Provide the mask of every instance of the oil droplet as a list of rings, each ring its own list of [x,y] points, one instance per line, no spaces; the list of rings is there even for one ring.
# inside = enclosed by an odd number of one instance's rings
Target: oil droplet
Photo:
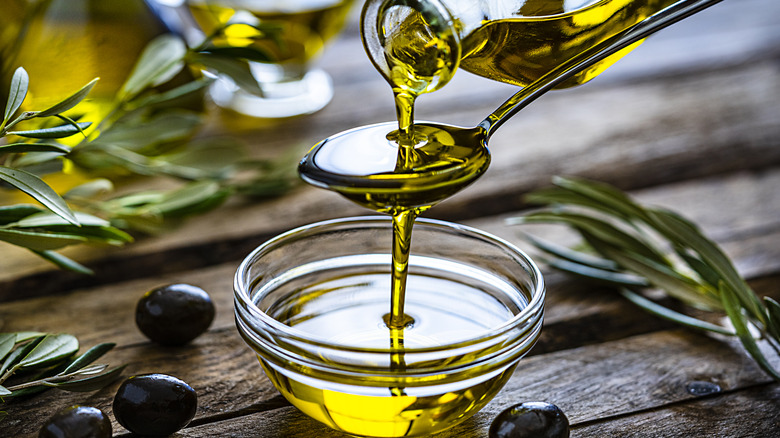
[[[692,381],[687,384],[686,387],[687,392],[693,395],[700,396],[708,395],[718,393],[722,390],[720,386],[714,383],[705,381]]]

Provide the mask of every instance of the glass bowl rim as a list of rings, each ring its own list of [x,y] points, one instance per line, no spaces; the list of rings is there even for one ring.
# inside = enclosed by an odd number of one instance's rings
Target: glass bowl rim
[[[246,275],[251,264],[265,252],[274,248],[282,242],[296,236],[335,226],[350,224],[388,225],[391,230],[391,219],[387,216],[374,215],[337,218],[312,223],[297,227],[267,240],[254,249],[241,261],[234,275],[234,311],[237,319],[246,319],[240,313],[239,308],[245,309],[253,319],[272,329],[276,335],[292,342],[297,342],[307,345],[355,353],[390,353],[395,351],[391,348],[371,348],[352,346],[327,341],[289,326],[277,320],[258,308],[251,298],[242,280]],[[404,347],[406,353],[433,353],[467,347],[488,342],[524,325],[531,319],[533,325],[541,324],[546,288],[542,274],[535,262],[523,251],[516,246],[501,238],[473,227],[441,220],[425,218],[418,218],[415,223],[449,231],[456,231],[469,234],[499,246],[515,254],[527,265],[522,267],[526,273],[530,275],[533,285],[529,301],[523,309],[511,318],[490,330],[487,330],[465,340],[433,346],[417,347]],[[523,338],[534,330],[523,330]]]

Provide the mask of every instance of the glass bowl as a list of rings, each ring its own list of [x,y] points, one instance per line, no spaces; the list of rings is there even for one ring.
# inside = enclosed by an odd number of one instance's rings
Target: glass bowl
[[[382,319],[390,310],[390,284],[392,223],[387,217],[354,217],[322,222],[301,227],[271,239],[254,250],[241,262],[234,279],[236,323],[243,340],[255,351],[268,378],[291,403],[306,414],[335,429],[359,436],[394,437],[427,435],[449,428],[470,417],[490,401],[509,379],[519,359],[526,354],[538,338],[543,319],[544,283],[536,264],[516,246],[474,228],[441,221],[421,219],[414,225],[405,310],[412,322],[403,329],[389,329]]]

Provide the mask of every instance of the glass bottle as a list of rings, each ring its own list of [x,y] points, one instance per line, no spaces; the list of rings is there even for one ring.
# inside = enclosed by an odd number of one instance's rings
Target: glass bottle
[[[423,78],[446,74],[439,78],[437,87],[448,80],[458,67],[483,77],[520,86],[527,85],[570,58],[672,4],[674,0],[368,0],[363,11],[364,44],[377,68],[387,75]],[[633,45],[582,72],[562,85],[571,86],[581,84],[595,77],[635,47]],[[420,54],[438,52],[438,57]]]
[[[156,16],[145,0],[11,0],[17,7],[22,2],[24,22],[20,25],[13,45],[6,52],[2,73],[3,84],[8,84],[15,69],[21,66],[28,72],[30,81],[28,95],[22,109],[40,110],[58,102],[96,77],[100,78],[88,98],[67,114],[76,114],[86,121],[99,122],[110,111],[114,97],[126,79],[146,44],[156,37],[169,31],[168,27]]]

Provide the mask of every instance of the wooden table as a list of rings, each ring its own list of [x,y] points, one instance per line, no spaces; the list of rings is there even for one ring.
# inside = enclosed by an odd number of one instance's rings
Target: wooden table
[[[555,174],[579,175],[618,185],[642,201],[669,207],[696,221],[711,238],[720,243],[758,294],[780,297],[780,31],[778,0],[728,0],[655,36],[599,78],[582,87],[548,94],[506,124],[491,140],[493,163],[484,178],[425,215],[473,225],[526,247],[504,220],[523,211],[522,193],[546,185]],[[85,347],[109,340],[119,345],[104,358],[114,364],[127,363],[125,376],[154,372],[173,374],[193,385],[200,401],[195,420],[176,437],[343,437],[301,414],[274,390],[234,328],[231,281],[239,260],[264,239],[296,226],[324,219],[367,213],[336,195],[303,185],[283,197],[262,202],[233,202],[219,210],[191,220],[167,234],[143,239],[122,249],[76,248],[66,252],[94,268],[98,275],[87,278],[55,270],[24,251],[4,244],[0,248],[0,318],[3,331],[32,330],[73,333]],[[780,386],[757,368],[738,343],[685,329],[644,313],[608,289],[586,285],[544,267],[548,290],[545,325],[540,340],[499,395],[480,413],[440,437],[486,437],[491,420],[501,409],[524,400],[555,402],[568,415],[574,437],[780,437]],[[394,119],[390,90],[366,60],[354,22],[328,51],[321,64],[335,77],[336,93],[331,105],[317,114],[273,124],[216,115],[209,129],[245,138],[260,156],[282,151],[299,156],[320,138],[355,126]],[[218,315],[210,330],[189,346],[167,349],[148,342],[134,326],[134,305],[146,290],[172,282],[192,283],[207,289],[215,301]],[[465,125],[475,124],[513,92],[513,88],[461,73],[446,89],[419,100],[417,118]],[[56,410],[77,403],[95,405],[109,412],[118,382],[98,392],[82,394],[53,391],[7,406],[10,417],[0,424],[0,437],[35,436],[43,420]],[[696,382],[714,383],[720,390],[703,396],[690,388]],[[115,435],[128,433],[115,423]]]

